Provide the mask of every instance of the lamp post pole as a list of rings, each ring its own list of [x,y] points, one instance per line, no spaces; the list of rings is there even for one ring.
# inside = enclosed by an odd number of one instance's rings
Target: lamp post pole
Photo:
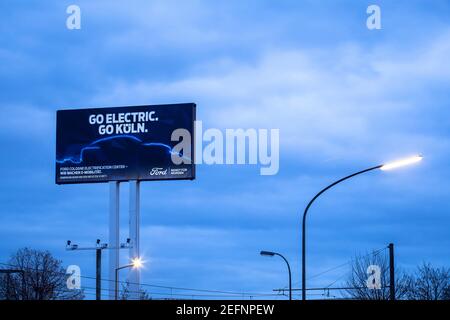
[[[291,270],[290,265],[287,259],[281,254],[274,252],[266,251],[262,251],[259,253],[263,256],[276,256],[274,255],[281,257],[285,262],[287,266],[288,271],[289,285],[289,300],[292,300],[292,281]]]
[[[118,300],[118,273],[121,269],[130,268],[134,266],[133,264],[129,264],[115,269],[115,300]]]
[[[276,253],[276,255],[282,258],[286,264],[288,268],[289,280],[289,300],[292,300],[292,283],[291,266],[289,264],[289,263],[286,258],[281,255],[282,254]]]
[[[132,259],[132,263],[130,264],[125,265],[121,267],[116,268],[115,271],[114,291],[114,294],[115,300],[118,300],[118,282],[119,284],[118,277],[118,272],[122,269],[129,268],[138,269],[142,267],[143,266],[143,262],[140,257],[136,257]],[[136,293],[138,293],[140,289],[138,285],[137,291],[138,290]],[[136,299],[139,299],[139,295],[138,298]]]
[[[316,199],[326,191],[336,185],[346,180],[361,174],[378,169],[382,168],[384,165],[377,165],[379,166],[372,167],[352,174],[334,182],[323,189],[313,197],[306,207],[304,211],[302,223],[302,300],[306,300],[306,219],[308,211],[311,206]]]
[[[274,254],[282,258],[286,263],[288,269],[289,285],[289,300],[292,300],[292,279],[290,266],[288,260],[282,255],[278,253],[276,253]]]
[[[354,173],[334,182],[323,189],[313,197],[306,207],[304,211],[302,223],[302,300],[306,300],[306,219],[308,211],[311,206],[318,197],[326,191],[336,185],[344,181],[361,174],[371,171],[379,169],[385,171],[394,169],[415,163],[419,162],[423,159],[422,155],[417,155],[408,158],[376,166]]]

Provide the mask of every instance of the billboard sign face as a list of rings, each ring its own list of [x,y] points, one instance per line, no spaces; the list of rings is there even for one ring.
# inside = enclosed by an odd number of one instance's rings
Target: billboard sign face
[[[107,182],[110,181],[195,179],[194,150],[194,126],[196,107],[192,102],[184,104],[158,105],[106,108],[65,110],[57,110],[56,169],[56,184]]]

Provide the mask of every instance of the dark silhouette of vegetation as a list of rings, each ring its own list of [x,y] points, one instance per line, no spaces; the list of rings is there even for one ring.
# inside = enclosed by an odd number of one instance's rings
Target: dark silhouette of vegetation
[[[0,299],[21,300],[76,300],[83,299],[85,294],[80,290],[69,290],[66,283],[68,275],[62,266],[62,262],[56,259],[47,251],[42,251],[26,248],[18,250],[1,269],[13,269],[19,271],[14,273],[6,274],[4,273],[0,274]]]
[[[390,298],[389,262],[386,256],[381,252],[373,254],[369,254],[357,256],[352,260],[351,271],[350,277],[346,280],[346,287],[353,288],[346,290],[345,296],[352,299],[363,300],[389,300]],[[406,299],[410,285],[410,277],[397,268],[396,270],[395,285],[395,293],[396,299]],[[380,289],[368,289],[367,282],[369,275],[367,272],[368,266],[375,265],[379,267],[381,272],[380,277]]]
[[[424,263],[418,267],[417,271],[411,278],[410,283],[410,287],[408,291],[408,299],[413,300],[450,300],[450,268],[437,268],[428,263]]]
[[[355,257],[352,261],[352,268],[351,273],[346,282],[346,287],[352,288],[345,291],[345,297],[358,300],[390,300],[389,261],[384,253],[378,252],[378,253]],[[396,266],[395,273],[395,296],[397,300],[450,300],[450,268],[437,268],[428,263],[424,263],[413,272],[408,274]],[[368,271],[368,267],[374,265],[378,266],[381,272],[380,277],[380,289],[369,289],[367,285],[367,281],[369,277]]]
[[[125,284],[122,284],[122,289],[120,295],[120,300],[130,300],[132,292],[130,290],[130,285],[128,281],[127,280]],[[139,291],[139,300],[150,300],[152,299],[148,292],[145,290],[141,288]]]
[[[0,293],[0,300],[80,300],[84,298],[83,290],[68,290],[67,285],[68,276],[60,260],[55,259],[48,251],[42,251],[26,248],[18,250],[0,270]],[[344,298],[359,300],[390,300],[389,260],[384,251],[379,251],[369,254],[356,256],[351,262],[351,272],[345,283]],[[395,296],[397,300],[450,300],[450,268],[440,267],[434,267],[428,263],[424,263],[411,273],[403,272],[399,267],[395,267]],[[372,289],[368,287],[368,266],[378,266],[380,271],[380,281],[378,289]],[[127,281],[122,287],[120,294],[120,300],[131,300],[130,285]],[[139,294],[139,300],[148,300],[152,299],[147,291],[140,289]]]

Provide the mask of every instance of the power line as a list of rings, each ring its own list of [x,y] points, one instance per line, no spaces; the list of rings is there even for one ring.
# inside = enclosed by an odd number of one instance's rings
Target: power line
[[[219,296],[227,295],[236,297],[237,296],[249,296],[247,297],[254,296],[252,297],[261,296],[272,296],[277,294],[270,293],[270,294],[254,292],[243,292],[227,291],[204,289],[200,289],[181,287],[176,287],[157,285],[149,284],[140,284],[141,286],[159,288],[174,290],[187,291],[191,291],[209,293],[216,293],[223,294]],[[43,271],[43,270],[28,268],[23,268],[26,269],[31,270],[31,272],[50,272],[59,274],[64,275],[68,275],[64,272],[53,271],[47,270]],[[179,296],[179,295],[190,296],[214,296],[212,295],[185,294],[170,293]],[[97,278],[90,276],[86,276],[80,275],[81,278],[90,279],[94,280]],[[127,281],[118,281],[118,283],[125,284],[135,284]],[[11,264],[0,263],[0,265],[11,266],[15,266]],[[102,279],[102,281],[116,281],[109,279]],[[101,288],[102,291],[110,291],[110,289],[105,289]],[[133,293],[137,293],[135,290]]]
[[[350,260],[342,264],[324,271],[312,276],[308,278],[308,280],[319,277],[320,276],[331,271],[333,271],[351,263],[354,260]],[[386,249],[387,248],[385,245],[385,247],[375,250],[371,253],[369,253],[359,257],[356,258],[359,259],[360,259],[364,257],[372,255],[376,255],[380,252]]]
[[[322,275],[341,268],[352,263],[354,259],[351,259],[346,262],[331,268],[330,268],[318,273],[307,278],[309,280],[316,278]],[[361,259],[368,256],[377,255],[384,250],[385,250],[389,247],[385,246],[383,247],[375,250],[370,253],[365,254],[361,256],[357,257],[357,259]],[[295,285],[299,285],[301,281],[298,281],[293,284]],[[286,286],[281,289],[285,289],[288,287]]]
[[[234,294],[225,295],[221,294],[191,294],[175,293],[155,292],[148,292],[148,294],[161,295],[167,296],[171,295],[178,296],[184,296],[189,297],[193,296],[200,297],[240,297],[244,296],[249,297],[261,297],[278,296],[281,294],[273,293],[268,293],[266,294],[260,293],[252,295],[243,295],[238,293]],[[82,286],[81,289],[86,290],[96,290],[96,288],[92,287]],[[106,288],[102,288],[102,291],[108,291],[106,292],[115,291]],[[143,292],[133,291],[128,291],[126,292],[133,293],[141,293]]]
[[[149,292],[149,294],[174,296],[197,297],[264,297],[284,295],[285,288],[281,289],[273,289],[278,292],[277,294],[271,293],[247,292],[226,291],[222,290],[200,289],[184,287],[179,287],[159,285],[153,284],[143,283],[139,286],[144,287],[166,289],[171,290],[171,293]],[[315,278],[349,264],[352,260],[345,263],[326,270],[310,277],[309,279]],[[68,273],[46,270],[38,270],[30,268],[24,268],[32,270],[32,272],[51,272],[66,275]],[[210,294],[204,294],[174,293],[173,290],[184,291],[189,291],[207,293],[212,293]],[[322,289],[336,290],[340,288],[330,288],[336,281],[324,288],[318,288],[306,289],[309,290],[324,290]],[[369,254],[364,255],[357,258],[359,259],[369,255],[375,255],[388,247],[383,247]],[[121,284],[138,284],[128,281],[118,280],[117,282]],[[87,279],[96,280],[96,277],[80,275],[81,278]],[[15,265],[4,263],[0,263],[0,265],[14,267],[18,267]],[[101,279],[101,281],[115,282],[115,280],[109,279]],[[102,288],[101,291],[106,291],[110,292],[111,290]],[[97,289],[90,287],[81,287],[87,289]],[[141,293],[143,292],[127,291],[134,293]],[[300,289],[292,289],[294,291]]]
[[[96,250],[96,294],[97,292],[96,300],[101,300],[101,287],[102,283],[101,281],[102,275],[101,277],[102,267],[101,268],[102,261],[102,251],[109,249],[127,249],[131,248],[131,239],[127,237],[126,243],[122,243],[118,248],[113,247],[109,247],[107,243],[101,243],[101,240],[99,239],[96,240],[96,247],[80,247],[76,244],[72,244],[72,240],[68,240],[66,246],[66,250],[71,251],[87,250],[89,251]]]

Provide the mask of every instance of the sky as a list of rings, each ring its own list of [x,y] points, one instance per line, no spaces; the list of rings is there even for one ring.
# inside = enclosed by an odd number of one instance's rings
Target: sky
[[[274,176],[261,176],[256,165],[198,165],[195,181],[144,182],[141,189],[141,251],[146,262],[141,281],[146,284],[239,292],[269,293],[288,284],[283,260],[260,257],[259,250],[280,251],[291,263],[295,287],[300,283],[301,214],[308,201],[322,188],[345,175],[391,160],[419,153],[425,157],[421,164],[393,171],[375,171],[345,182],[324,195],[312,206],[308,219],[308,272],[312,276],[345,263],[357,254],[364,254],[394,243],[397,267],[409,271],[425,261],[440,266],[450,266],[449,198],[450,194],[450,92],[450,3],[444,0],[260,1],[147,1],[139,0],[117,1],[29,1],[3,0],[0,4],[0,130],[2,183],[0,187],[0,263],[22,246],[49,251],[66,265],[79,264],[83,276],[95,276],[94,251],[66,252],[65,243],[69,239],[81,246],[93,246],[97,238],[108,241],[108,184],[59,185],[54,184],[56,113],[57,109],[188,102],[197,103],[197,116],[205,128],[249,128],[280,129],[280,171]],[[343,281],[350,270],[348,265],[309,279],[307,287],[323,287]],[[128,185],[121,184],[121,239],[127,239]],[[373,3],[381,8],[381,31],[366,28],[367,7]],[[67,7],[73,3],[81,8],[81,30],[66,29]],[[170,297],[170,290],[145,287],[155,297]],[[92,287],[94,282],[83,278],[83,286]],[[120,261],[125,264],[129,258],[124,250]],[[86,289],[87,298],[93,298],[93,290]]]

